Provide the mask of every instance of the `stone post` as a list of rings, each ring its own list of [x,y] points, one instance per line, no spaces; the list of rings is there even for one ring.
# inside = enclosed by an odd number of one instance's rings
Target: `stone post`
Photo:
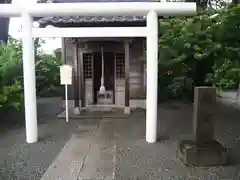
[[[195,135],[195,137],[196,145],[200,147],[206,144],[212,143],[212,142],[214,138],[214,130],[213,117],[212,119],[213,112],[216,106],[216,92],[215,88],[207,87],[196,87],[194,90],[194,99],[193,120],[193,131]]]
[[[214,138],[214,129],[213,114],[216,107],[216,89],[212,87],[195,87],[194,93],[193,116],[193,134],[190,138],[181,140],[178,147],[178,155],[179,157],[185,165],[205,166],[216,165],[221,165],[226,163],[226,149],[218,142]]]

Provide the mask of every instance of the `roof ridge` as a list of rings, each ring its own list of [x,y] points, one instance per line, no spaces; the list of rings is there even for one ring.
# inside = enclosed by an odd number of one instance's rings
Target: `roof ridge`
[[[55,0],[37,0],[37,3],[55,3]]]
[[[37,0],[37,3],[87,3],[87,2],[91,3],[106,2],[160,2],[157,0]]]

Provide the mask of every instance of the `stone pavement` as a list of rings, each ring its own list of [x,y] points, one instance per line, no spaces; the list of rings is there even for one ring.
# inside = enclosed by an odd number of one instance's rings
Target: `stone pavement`
[[[107,139],[102,131],[102,125],[107,122],[101,122],[99,127],[80,135],[73,135],[59,154],[55,160],[40,180],[73,180],[102,179],[109,180],[114,179],[115,175],[115,162],[116,144],[114,140]],[[110,136],[114,136],[113,134]]]
[[[192,180],[235,180],[239,179],[240,171],[240,130],[239,132],[240,123],[239,118],[240,112],[231,108],[225,106],[221,104],[218,105],[217,110],[214,116],[215,126],[215,135],[216,139],[229,149],[228,165],[216,167],[187,167],[182,164],[180,160],[176,157],[177,143],[181,136],[185,134],[191,133],[192,127],[192,107],[186,104],[173,103],[175,104],[164,104],[160,106],[158,111],[159,137],[159,141],[154,144],[147,144],[145,141],[145,111],[134,113],[133,111],[131,117],[122,119],[104,119],[100,120],[100,124],[90,131],[79,135],[76,131],[53,162],[41,179],[51,179],[78,180],[91,179],[110,179],[123,180],[127,179],[140,180],[162,180],[175,179],[179,180],[183,179]],[[85,120],[79,120],[80,123]]]

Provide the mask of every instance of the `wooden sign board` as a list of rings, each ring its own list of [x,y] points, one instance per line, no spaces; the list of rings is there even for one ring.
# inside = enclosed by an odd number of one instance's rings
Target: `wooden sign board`
[[[69,65],[65,64],[61,66],[60,67],[60,81],[61,85],[72,85],[72,69],[73,67]]]

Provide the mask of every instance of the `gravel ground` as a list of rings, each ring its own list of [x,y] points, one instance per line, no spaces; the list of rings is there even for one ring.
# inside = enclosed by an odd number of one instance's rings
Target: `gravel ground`
[[[25,128],[22,122],[22,118],[14,120],[12,119],[6,124],[1,123],[0,127],[0,180],[39,180],[52,162],[59,153],[71,136],[72,134],[76,133],[81,134],[87,131],[89,128],[98,124],[98,121],[89,119],[87,122],[74,120],[70,121],[67,125],[63,120],[56,120],[55,115],[58,111],[54,103],[48,101],[45,105],[42,102],[38,104],[39,126],[38,124],[39,140],[37,143],[29,144],[26,143]],[[16,126],[16,121],[20,122]],[[51,104],[49,107],[49,103]]]
[[[7,180],[16,180],[29,179],[34,180],[40,179],[43,174],[64,146],[69,139],[73,133],[81,133],[85,130],[79,130],[79,122],[73,121],[67,124],[62,121],[53,120],[39,126],[39,142],[32,144],[27,144],[25,141],[25,132],[24,128],[9,130],[7,134],[2,134],[0,138],[0,179]]]
[[[152,144],[145,143],[145,112],[132,113],[131,118],[119,119],[108,119],[102,129],[103,134],[102,138],[111,139],[116,140],[116,163],[115,172],[117,180],[125,180],[129,179],[140,180],[166,180],[170,179],[213,180],[238,180],[240,169],[240,130],[239,132],[240,123],[239,119],[240,111],[223,105],[217,106],[214,117],[216,124],[216,137],[225,147],[229,148],[229,161],[228,166],[200,168],[188,168],[182,165],[176,155],[177,142],[182,135],[191,133],[192,125],[192,109],[189,105],[178,104],[170,105],[169,104],[160,106],[158,114],[160,134],[159,142]],[[46,170],[61,150],[73,133],[79,134],[88,131],[88,127],[92,127],[99,123],[99,120],[72,120],[67,126],[63,120],[50,120],[54,118],[46,118],[40,121],[39,130],[40,142],[33,144],[27,144],[25,141],[25,132],[24,127],[20,126],[9,129],[0,135],[0,179],[6,180],[31,179],[31,180],[40,179]]]
[[[125,120],[116,122],[116,139],[117,144],[116,171],[116,179],[119,180],[131,179],[136,180],[238,180],[240,176],[240,130],[239,132],[240,123],[239,118],[240,112],[235,109],[230,108],[223,105],[217,105],[214,119],[216,123],[215,129],[216,139],[220,141],[223,145],[229,149],[229,161],[226,166],[214,167],[185,167],[176,156],[177,144],[182,135],[191,133],[192,127],[192,108],[189,106],[185,106],[180,104],[175,106],[163,106],[159,109],[158,114],[160,134],[159,142],[152,144],[147,144],[145,141],[145,119],[143,114],[130,120]]]

